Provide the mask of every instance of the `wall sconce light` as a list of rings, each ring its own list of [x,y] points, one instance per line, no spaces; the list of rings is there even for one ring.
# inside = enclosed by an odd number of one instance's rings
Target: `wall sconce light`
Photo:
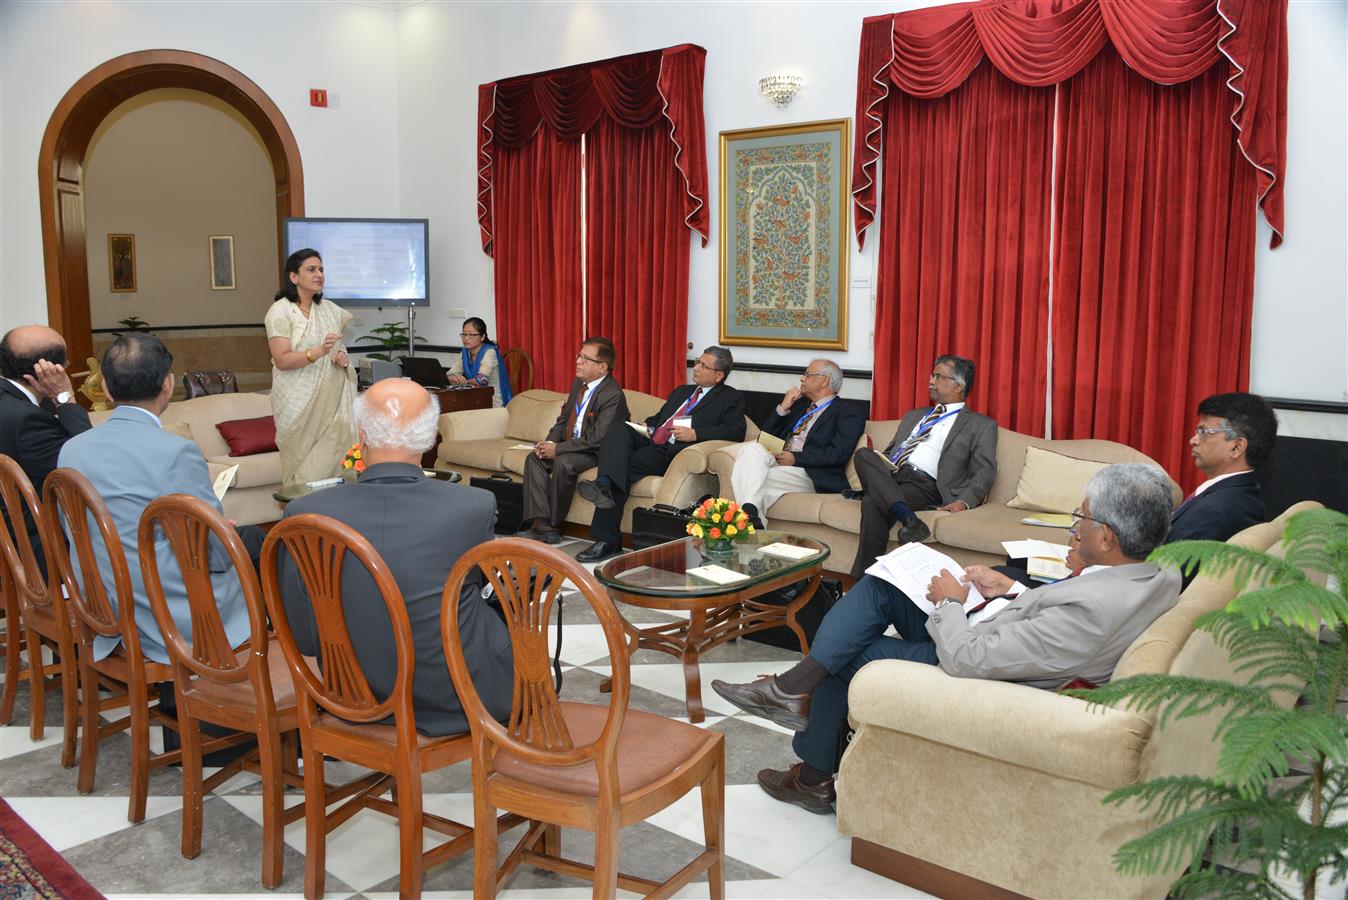
[[[768,98],[779,107],[784,107],[789,104],[803,84],[803,77],[796,75],[772,75],[760,79],[758,85],[760,94]]]

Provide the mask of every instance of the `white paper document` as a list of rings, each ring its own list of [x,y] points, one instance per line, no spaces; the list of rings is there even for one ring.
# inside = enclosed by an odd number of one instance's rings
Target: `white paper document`
[[[777,542],[759,548],[759,553],[794,560],[802,560],[818,554],[817,550],[785,543]]]
[[[1010,558],[1026,558],[1028,575],[1038,580],[1056,581],[1071,576],[1071,571],[1065,562],[1069,550],[1067,546],[1035,539],[1002,542]]]
[[[774,455],[783,451],[785,446],[785,441],[782,439],[765,431],[761,431],[757,440],[757,442]]]
[[[680,416],[674,418],[671,425],[676,428],[692,428],[692,416]]]
[[[645,422],[627,421],[627,425],[643,436],[649,436],[650,432],[649,433]]]
[[[514,450],[523,450],[532,451],[535,449],[535,445],[522,443],[513,445],[507,449]]]
[[[879,558],[866,570],[866,574],[883,579],[903,591],[920,610],[929,615],[934,611],[934,604],[926,599],[930,583],[943,569],[960,578],[965,569],[950,557],[920,542],[910,542]],[[982,604],[984,598],[975,586],[970,583],[966,609]]]
[[[229,487],[233,484],[239,465],[235,464],[221,472],[215,479],[213,483],[213,491],[218,500],[223,501],[223,498]]]
[[[685,573],[720,585],[726,585],[749,579],[749,575],[738,572],[716,565],[707,565],[688,569]]]

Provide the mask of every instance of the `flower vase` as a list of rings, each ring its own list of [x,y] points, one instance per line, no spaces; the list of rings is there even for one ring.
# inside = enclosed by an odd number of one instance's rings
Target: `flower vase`
[[[702,554],[709,558],[721,560],[727,560],[735,557],[735,549],[734,544],[731,540],[708,541],[703,541]]]

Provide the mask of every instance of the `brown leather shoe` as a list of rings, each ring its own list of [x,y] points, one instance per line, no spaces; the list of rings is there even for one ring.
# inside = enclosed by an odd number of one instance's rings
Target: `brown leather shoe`
[[[744,711],[764,718],[794,731],[803,731],[807,726],[811,694],[788,694],[778,688],[775,676],[768,675],[746,684],[733,684],[713,679],[712,687],[719,695]]]
[[[800,772],[804,763],[797,763],[785,771],[769,769],[758,771],[757,780],[761,787],[774,799],[799,806],[813,813],[820,814],[829,814],[833,812],[836,796],[833,779],[829,779],[813,786],[807,786],[800,781]]]

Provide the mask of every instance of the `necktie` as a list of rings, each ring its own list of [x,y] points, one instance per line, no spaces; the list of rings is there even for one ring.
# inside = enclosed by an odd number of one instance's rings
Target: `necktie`
[[[936,421],[945,413],[946,409],[942,403],[932,409],[920,422],[910,437],[899,446],[890,458],[898,468],[904,466],[919,444],[923,442],[929,434]]]
[[[568,418],[567,433],[572,439],[578,438],[582,426],[581,413],[585,406],[585,401],[588,397],[590,392],[590,388],[583,388],[581,393],[572,409]]]
[[[663,445],[670,440],[673,429],[673,421],[695,406],[700,398],[702,390],[699,386],[690,396],[688,400],[655,431],[652,437],[652,443],[656,445]]]

